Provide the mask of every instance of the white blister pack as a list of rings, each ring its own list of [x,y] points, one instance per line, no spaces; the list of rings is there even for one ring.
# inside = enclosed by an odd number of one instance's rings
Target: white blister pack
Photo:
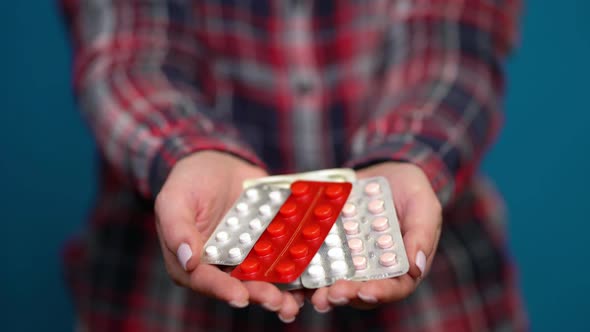
[[[202,261],[210,264],[236,266],[244,260],[258,239],[267,227],[290,194],[290,189],[279,188],[265,184],[258,184],[243,191],[239,198],[229,211],[225,215],[205,244],[202,256]]]
[[[261,184],[266,184],[274,187],[289,188],[290,184],[298,180],[336,182],[354,182],[356,179],[356,174],[353,169],[341,168],[329,169],[307,172],[294,174],[281,175],[277,175],[253,179],[248,179],[243,182],[243,188],[247,188]]]
[[[356,181],[353,190],[341,212],[342,226],[346,235],[348,249],[351,253],[355,273],[350,279],[359,281],[366,280],[390,278],[405,274],[410,269],[395,208],[389,184],[383,176]]]
[[[353,260],[350,252],[346,246],[346,236],[342,224],[342,219],[339,218],[330,231],[324,242],[310,263],[305,271],[301,276],[301,282],[304,288],[318,288],[329,285],[340,279],[350,279],[354,274]]]

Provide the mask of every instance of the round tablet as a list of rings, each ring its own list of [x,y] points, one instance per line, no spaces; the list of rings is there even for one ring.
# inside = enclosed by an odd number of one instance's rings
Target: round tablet
[[[218,233],[217,232],[216,237],[215,237],[218,242],[226,242],[229,238],[229,234],[227,232],[223,231],[222,231]]]
[[[320,254],[316,253],[310,263],[313,264],[319,264],[321,260]]]
[[[268,204],[264,204],[259,207],[259,211],[260,215],[264,216],[265,217],[269,217],[271,214],[271,208]]]
[[[322,204],[315,207],[314,211],[314,215],[317,219],[322,220],[329,218],[333,213],[333,207],[327,204]]]
[[[364,189],[365,194],[369,195],[370,196],[374,196],[380,194],[381,190],[379,183],[375,182],[371,182],[366,185]]]
[[[324,243],[328,246],[331,247],[333,247],[338,245],[342,242],[341,241],[340,237],[336,234],[329,234],[325,239]]]
[[[344,186],[340,184],[332,184],[327,187],[325,191],[325,195],[330,199],[336,199],[343,196],[345,191],[344,190]]]
[[[234,248],[229,249],[228,253],[229,257],[233,258],[237,258],[241,256],[242,254],[241,249],[237,247],[232,247]]]
[[[367,207],[370,213],[374,214],[378,214],[383,212],[384,210],[384,201],[382,200],[372,200],[367,206]]]
[[[291,202],[286,202],[288,203],[283,204],[280,209],[279,212],[283,217],[290,217],[296,214],[297,210],[297,206],[295,203]]]
[[[296,182],[291,185],[291,194],[295,196],[301,196],[307,194],[309,190],[309,185],[305,183],[300,182]]]
[[[392,247],[394,243],[393,240],[392,236],[388,234],[386,234],[378,237],[376,241],[377,246],[382,249],[387,249]]]
[[[347,235],[351,235],[358,234],[359,230],[359,223],[355,221],[347,221],[343,223],[343,227]]]
[[[346,272],[347,272],[347,266],[345,261],[339,260],[337,261],[335,261],[330,264],[331,271],[336,274],[342,274]]]
[[[343,257],[344,255],[343,249],[339,247],[336,247],[329,249],[327,253],[329,258],[334,259],[339,259]]]
[[[366,257],[362,256],[355,256],[351,259],[353,260],[353,264],[356,270],[363,270],[367,268],[367,261]]]
[[[392,266],[396,264],[397,263],[396,256],[394,253],[390,252],[385,252],[387,253],[383,253],[379,258],[379,263],[384,266]]]
[[[243,233],[239,235],[239,239],[240,243],[245,244],[247,244],[251,242],[252,240],[251,235],[248,233]]]
[[[289,252],[292,258],[297,259],[303,258],[307,256],[309,250],[308,246],[302,243],[292,246],[289,250]]]
[[[261,221],[257,218],[253,219],[249,222],[249,227],[253,230],[258,230],[262,228],[262,226]]]
[[[259,192],[258,190],[254,188],[247,189],[245,193],[247,198],[252,201],[256,201],[257,200],[259,196]]]
[[[356,207],[354,204],[350,203],[346,203],[342,209],[342,213],[344,217],[351,217],[355,215],[356,213]]]
[[[311,240],[318,238],[321,234],[321,230],[319,225],[315,224],[310,224],[303,228],[302,233],[304,238]]]
[[[324,269],[319,265],[310,265],[307,271],[309,275],[313,278],[320,278],[324,276]]]
[[[264,240],[260,240],[254,245],[253,249],[256,254],[260,256],[264,256],[270,254],[272,251],[272,246],[271,242]]]
[[[274,270],[282,277],[287,277],[295,273],[295,265],[292,261],[288,261],[284,262],[278,263]]]
[[[205,250],[207,256],[213,258],[219,256],[219,251],[217,247],[215,246],[207,246]]]
[[[248,258],[242,262],[239,266],[242,272],[247,273],[245,274],[253,273],[259,270],[260,264],[257,259],[253,258]]]
[[[282,193],[279,191],[272,191],[269,193],[269,197],[271,200],[272,201],[276,203],[282,200]]]
[[[363,243],[361,239],[357,238],[353,238],[348,241],[348,245],[352,253],[357,253],[363,250]]]
[[[226,220],[226,224],[230,227],[234,228],[238,226],[239,224],[239,219],[237,217],[233,216],[231,217],[230,217]]]
[[[244,213],[248,212],[248,204],[244,202],[241,202],[236,205],[236,210],[240,213],[244,214]]]
[[[378,217],[374,219],[371,224],[371,228],[375,231],[380,232],[385,230],[389,227],[388,220],[386,217]]]
[[[279,221],[278,222],[274,222],[272,223],[268,226],[266,231],[273,237],[278,237],[282,236],[287,233],[286,232],[286,227],[284,223]]]

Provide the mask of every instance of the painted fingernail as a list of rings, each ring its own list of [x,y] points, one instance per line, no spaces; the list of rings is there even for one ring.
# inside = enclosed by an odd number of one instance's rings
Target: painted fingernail
[[[332,308],[329,306],[325,307],[327,308],[322,309],[318,308],[319,307],[314,306],[315,311],[319,313],[326,313],[330,311],[331,311]]]
[[[246,300],[242,301],[231,301],[230,300],[229,305],[235,308],[244,308],[248,306],[249,304],[250,303]]]
[[[263,303],[262,306],[266,309],[270,311],[274,312],[278,311],[281,307],[280,305],[276,306],[274,306],[269,303]]]
[[[360,299],[367,303],[372,304],[377,303],[378,301],[376,297],[370,295],[366,295],[360,292],[357,295]]]
[[[350,302],[349,301],[346,297],[336,298],[334,299],[328,296],[328,301],[333,304],[338,305],[344,305]]]
[[[279,314],[278,313],[278,317],[283,323],[287,324],[292,323],[295,319],[295,317],[287,318],[289,319],[285,318]]]
[[[419,269],[421,271],[421,275],[423,275],[425,270],[426,264],[426,257],[423,251],[419,250],[416,256],[416,265]]]
[[[183,243],[178,247],[177,254],[177,258],[179,262],[185,271],[187,270],[187,263],[192,256],[192,251],[190,247],[187,243]]]

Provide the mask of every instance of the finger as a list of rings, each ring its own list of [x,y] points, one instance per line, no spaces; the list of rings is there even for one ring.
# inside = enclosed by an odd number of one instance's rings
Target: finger
[[[199,264],[190,274],[190,288],[199,293],[225,301],[234,307],[243,308],[249,304],[249,292],[245,285],[239,280],[220,270],[214,266],[206,264]]]
[[[201,235],[196,229],[194,219],[195,214],[192,207],[185,196],[165,189],[157,196],[155,207],[157,218],[156,217],[159,234],[163,240],[165,249],[174,254],[179,265],[186,271],[193,271],[199,263],[199,259],[204,241]]]
[[[434,253],[440,234],[442,217],[440,204],[435,196],[429,192],[419,192],[404,202],[404,206],[400,210],[400,215],[403,238],[410,266],[409,273],[414,279],[423,278],[426,274]]]
[[[327,299],[331,306],[340,306],[349,304],[353,300],[357,298],[357,294],[362,284],[363,283],[344,280],[338,280],[332,285],[328,288]]]
[[[305,295],[304,291],[298,290],[291,291],[291,292],[295,300],[300,308],[304,306],[305,302]]]
[[[278,314],[278,318],[284,323],[290,323],[294,321],[299,311],[300,307],[297,302],[293,294],[287,291],[283,291],[283,301],[282,306]]]
[[[400,277],[387,279],[375,280],[371,280],[363,283],[358,292],[358,297],[368,304],[373,305],[380,303],[387,303],[400,300],[406,297],[414,290],[417,283],[414,279],[407,275],[405,275]]]
[[[283,302],[283,293],[275,286],[267,282],[257,281],[247,281],[242,283],[246,288],[248,290],[250,302],[259,304],[266,309],[273,312],[278,312],[282,308]]]
[[[320,313],[325,313],[329,312],[332,308],[327,298],[328,290],[328,288],[324,287],[323,287],[316,290],[311,297],[311,301],[313,305],[315,310]]]

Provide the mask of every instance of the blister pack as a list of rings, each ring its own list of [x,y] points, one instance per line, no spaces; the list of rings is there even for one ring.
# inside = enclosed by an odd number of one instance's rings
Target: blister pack
[[[244,191],[231,209],[227,212],[205,244],[202,257],[202,261],[210,264],[235,266],[241,263],[270,223],[278,211],[290,194],[290,189],[277,188],[264,184],[259,184]]]
[[[353,277],[355,272],[351,254],[346,244],[346,237],[340,217],[333,226],[321,247],[311,261],[306,270],[301,276],[301,283],[304,288],[318,288],[329,285],[340,279],[349,279]]]
[[[355,272],[351,279],[356,280],[384,279],[398,276],[407,273],[409,265],[395,208],[389,185],[385,177],[376,177],[357,181],[350,196],[342,210],[342,227],[346,235],[347,245],[352,257]]]
[[[308,181],[296,181],[290,186],[291,194],[267,228],[256,243],[251,251],[241,264],[232,271],[231,275],[242,280],[257,280],[275,283],[290,283],[296,280],[306,268],[326,238],[347,200],[352,188],[351,183],[320,182]]]
[[[292,182],[299,180],[314,181],[339,182],[354,182],[356,179],[356,174],[353,169],[343,168],[337,168],[335,169],[328,169],[308,172],[293,174],[281,175],[277,175],[253,179],[248,179],[243,182],[243,187],[246,188],[261,184],[265,184],[277,187],[285,188],[289,188]]]

